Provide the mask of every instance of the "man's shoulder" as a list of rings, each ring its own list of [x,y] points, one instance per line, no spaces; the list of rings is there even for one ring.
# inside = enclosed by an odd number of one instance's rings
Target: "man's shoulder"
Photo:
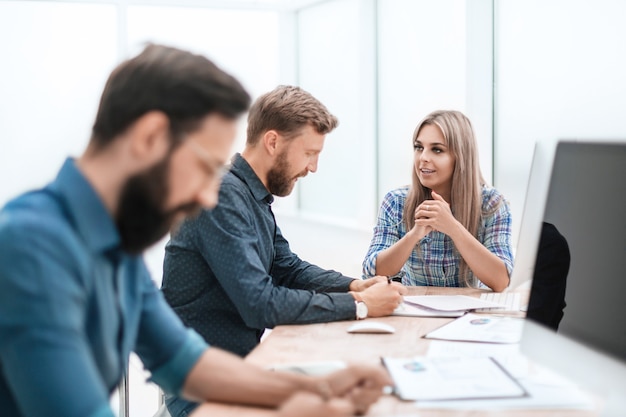
[[[66,221],[61,208],[58,202],[51,193],[45,190],[38,190],[29,192],[19,196],[10,201],[4,206],[0,212],[0,230],[13,229],[24,229],[29,230],[49,229],[61,226]]]
[[[183,248],[187,250],[191,250],[196,247],[200,232],[206,236],[206,231],[224,222],[225,217],[231,219],[234,212],[244,216],[252,205],[254,197],[246,184],[232,173],[227,173],[224,177],[220,186],[219,193],[218,203],[215,207],[202,209],[196,216],[192,216],[187,218],[180,224],[178,229],[166,246],[166,255],[177,247]]]
[[[46,189],[26,193],[8,202],[0,213],[0,245],[9,244],[13,246],[22,245],[29,248],[35,245],[39,247],[46,245],[52,249],[61,250],[62,247],[66,247],[74,234],[69,220],[56,196]]]
[[[220,187],[220,195],[225,194],[231,193],[244,194],[250,194],[251,196],[251,191],[248,185],[240,178],[232,172],[228,172],[223,178]]]
[[[252,190],[246,182],[231,172],[225,175],[222,181],[219,192],[219,204],[212,210],[223,208],[226,206],[234,205],[240,208],[246,207],[253,203],[256,199]]]

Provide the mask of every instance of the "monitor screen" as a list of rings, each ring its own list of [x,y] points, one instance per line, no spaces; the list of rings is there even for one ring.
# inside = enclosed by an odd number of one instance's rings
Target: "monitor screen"
[[[571,260],[566,282],[564,315],[558,329],[559,332],[626,361],[626,144],[610,144],[563,142],[558,144],[545,209],[544,222],[554,225],[568,243]]]
[[[549,253],[536,252],[535,267],[541,263],[550,266],[568,261],[568,268],[557,269],[558,273],[535,274],[533,282],[528,313],[521,344],[522,351],[535,360],[546,365],[586,386],[609,395],[612,407],[608,414],[626,412],[626,355],[626,142],[588,142],[562,141],[557,144],[550,176],[542,224],[551,226],[551,235],[559,238],[549,242],[553,247]],[[559,316],[555,326],[546,327],[541,313],[531,314],[531,306],[539,302],[561,303]],[[545,289],[551,285],[563,287],[564,300],[559,300]],[[541,239],[534,244],[537,248],[545,247],[542,234]],[[525,199],[534,198],[531,189]],[[561,258],[564,252],[570,258]]]
[[[526,195],[530,198],[526,198],[521,219],[517,243],[515,247],[515,261],[508,289],[514,290],[521,286],[527,285],[532,279],[535,263],[535,258],[537,250],[546,200],[548,192],[549,182],[557,141],[549,140],[536,142],[529,176],[526,189]]]

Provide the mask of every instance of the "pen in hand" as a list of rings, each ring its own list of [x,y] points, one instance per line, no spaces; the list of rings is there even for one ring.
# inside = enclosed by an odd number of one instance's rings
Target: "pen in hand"
[[[405,271],[401,270],[399,272],[393,275],[387,276],[387,280],[389,286],[390,285],[394,282],[398,282],[396,283],[402,284],[402,280],[405,275]],[[396,310],[402,310],[403,308],[403,301],[402,292],[400,292],[401,297],[399,302],[396,308]]]
[[[390,284],[393,282],[403,283],[402,282],[402,280],[405,275],[405,271],[404,270],[400,270],[399,272],[393,275],[388,276],[387,279],[388,284]]]

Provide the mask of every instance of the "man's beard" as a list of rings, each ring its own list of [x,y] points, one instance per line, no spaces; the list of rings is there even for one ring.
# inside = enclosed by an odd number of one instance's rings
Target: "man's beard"
[[[267,184],[270,193],[276,196],[283,197],[289,195],[292,191],[295,185],[294,176],[290,175],[289,173],[291,166],[287,160],[287,153],[288,149],[285,149],[282,153],[278,155],[275,163],[268,172],[267,177]],[[303,177],[307,175],[308,171],[306,169],[296,176]]]
[[[189,213],[197,212],[201,209],[197,202],[190,202],[169,210],[164,209],[169,193],[168,178],[171,153],[162,161],[153,167],[128,179],[121,192],[116,218],[116,223],[121,239],[121,247],[130,254],[139,254],[158,241],[169,232],[175,221],[178,214],[182,212]]]

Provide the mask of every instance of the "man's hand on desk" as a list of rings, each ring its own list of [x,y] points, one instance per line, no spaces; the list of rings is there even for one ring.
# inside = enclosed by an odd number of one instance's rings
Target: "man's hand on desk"
[[[385,387],[393,384],[388,374],[385,369],[381,367],[363,366],[353,365],[341,370],[320,378],[320,384],[326,384],[333,398],[339,398],[350,401],[353,406],[352,414],[356,413],[359,415],[365,414],[371,405],[377,401],[383,393]]]
[[[286,372],[274,372],[246,362],[231,353],[223,351],[218,348],[209,348],[204,351],[186,378],[182,392],[187,398],[198,401],[210,401],[233,404],[272,407],[271,416],[296,417],[315,415],[326,417],[359,414],[365,413],[374,402],[382,395],[384,387],[392,384],[387,371],[381,366],[376,367],[372,366],[353,365],[324,376],[309,376]],[[297,404],[317,402],[311,395],[319,397],[322,402],[317,410],[318,414],[304,414],[303,409],[294,414],[284,414],[298,408]],[[200,409],[192,415],[198,417],[207,416]],[[301,392],[307,392],[311,394],[298,398],[293,396]],[[346,415],[346,402],[349,410]]]
[[[399,306],[402,301],[402,296],[408,294],[408,289],[398,282],[388,282],[387,277],[381,276],[377,276],[366,280],[355,280],[350,285],[351,293],[356,301],[362,301],[367,305],[368,313],[368,317],[380,317],[390,315]]]
[[[315,384],[317,393],[305,392],[298,392],[288,399],[278,410],[278,417],[334,417],[358,415],[363,415],[369,410],[370,406],[378,400],[383,392],[384,387],[393,384],[385,370],[381,367],[350,366],[345,369],[333,373],[323,377],[317,377]]]
[[[377,283],[388,283],[387,277],[383,276],[376,276],[371,278],[365,279],[356,279],[351,282],[349,288],[350,291],[358,292],[362,292],[373,285]]]
[[[295,394],[284,403],[277,412],[277,417],[317,417],[321,416],[328,417],[336,417],[351,416],[356,413],[353,403],[349,399],[335,398],[327,401],[317,395],[306,392],[300,392]]]

